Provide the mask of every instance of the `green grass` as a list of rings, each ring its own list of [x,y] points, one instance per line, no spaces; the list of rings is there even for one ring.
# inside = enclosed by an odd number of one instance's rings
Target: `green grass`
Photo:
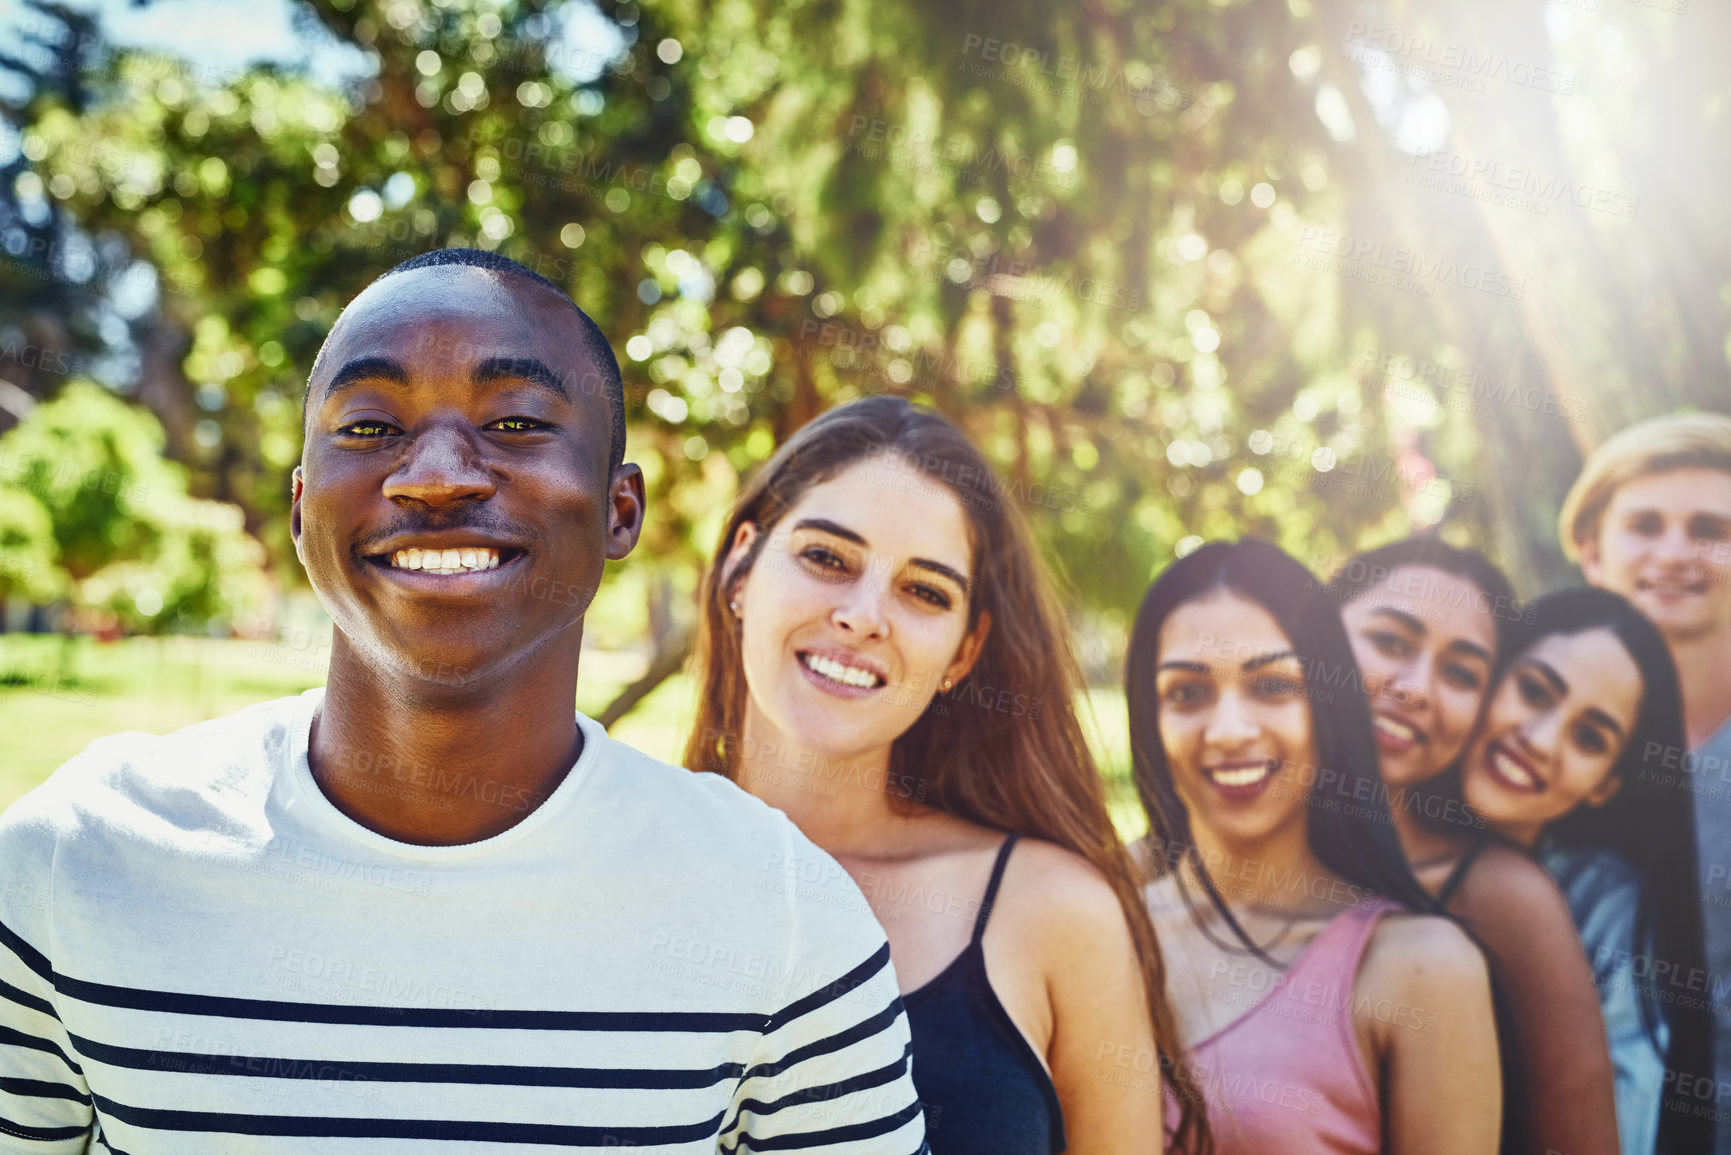
[[[300,647],[272,642],[186,638],[132,639],[108,643],[80,637],[72,645],[62,677],[62,642],[55,637],[0,635],[0,734],[5,736],[0,762],[0,811],[99,736],[125,731],[168,732],[260,702],[323,684],[329,645],[311,637]],[[1089,740],[1099,758],[1114,819],[1127,837],[1139,834],[1144,824],[1128,776],[1126,714],[1122,693],[1114,687],[1091,690],[1083,715]],[[611,730],[613,736],[662,760],[679,763],[696,705],[696,687],[682,674],[662,684]],[[595,714],[642,671],[643,659],[630,653],[586,652],[576,707]]]

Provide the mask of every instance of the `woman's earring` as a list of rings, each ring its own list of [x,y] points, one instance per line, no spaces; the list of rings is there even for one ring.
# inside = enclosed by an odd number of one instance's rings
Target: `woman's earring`
[[[740,608],[737,599],[734,599],[729,601],[729,609],[737,617],[740,613]]]
[[[954,684],[953,680],[950,676],[945,676],[940,685],[940,691],[946,693],[950,691]]]

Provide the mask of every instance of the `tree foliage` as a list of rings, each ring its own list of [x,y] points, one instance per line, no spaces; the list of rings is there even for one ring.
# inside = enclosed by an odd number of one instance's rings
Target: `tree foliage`
[[[1262,533],[1315,564],[1424,524],[1491,545],[1529,593],[1564,576],[1550,519],[1584,449],[1629,420],[1686,404],[1726,408],[1731,253],[1713,212],[1727,176],[1728,11],[1469,0],[1446,5],[1335,0],[1096,0],[1070,7],[1019,0],[663,0],[657,3],[511,0],[312,0],[301,5],[308,40],[358,51],[365,73],[334,88],[287,64],[219,73],[106,43],[40,3],[33,96],[10,112],[23,131],[17,183],[64,234],[64,284],[110,305],[55,304],[66,333],[118,309],[129,359],[117,382],[159,417],[197,495],[237,503],[286,578],[297,574],[286,537],[287,472],[299,454],[299,396],[316,348],[345,301],[386,267],[434,245],[477,244],[512,255],[566,286],[613,338],[626,367],[632,456],[644,465],[654,514],[631,569],[647,602],[627,619],[666,640],[739,477],[823,407],[871,392],[913,395],[955,418],[985,447],[1077,592],[1078,615],[1113,631],[1153,573],[1197,538]],[[127,288],[143,276],[158,290],[129,315]]]

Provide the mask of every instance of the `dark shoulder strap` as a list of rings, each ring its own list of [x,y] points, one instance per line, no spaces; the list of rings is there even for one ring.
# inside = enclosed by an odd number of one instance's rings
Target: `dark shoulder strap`
[[[1435,896],[1438,909],[1446,908],[1459,888],[1477,857],[1488,843],[1488,839],[1481,835],[1475,838],[1449,875]]]
[[[1012,833],[1005,838],[997,855],[989,881],[983,897],[973,930],[971,943],[976,945],[981,942],[1011,851],[1020,836]]]

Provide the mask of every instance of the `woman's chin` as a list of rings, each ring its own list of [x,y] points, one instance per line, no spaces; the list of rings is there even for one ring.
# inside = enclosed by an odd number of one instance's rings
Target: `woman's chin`
[[[1431,758],[1392,757],[1384,753],[1379,762],[1379,770],[1382,781],[1391,792],[1410,790],[1421,787],[1439,777],[1444,767],[1437,765]]]

